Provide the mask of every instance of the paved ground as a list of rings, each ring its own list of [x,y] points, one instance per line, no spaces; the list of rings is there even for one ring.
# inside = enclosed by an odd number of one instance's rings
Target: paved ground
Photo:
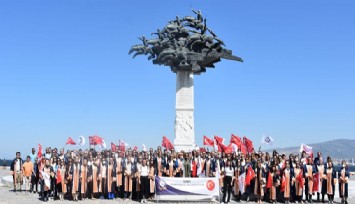
[[[31,194],[27,192],[16,192],[16,193],[12,191],[13,187],[12,186],[12,177],[9,173],[9,170],[0,170],[0,204],[32,204],[43,203],[39,198],[38,194]],[[88,204],[93,204],[116,203],[138,203],[138,202],[127,200],[115,199],[117,200],[90,200],[80,201],[77,203]],[[349,187],[349,204],[353,203],[355,204],[355,176],[352,176],[350,180]],[[73,203],[73,201],[69,201],[49,201],[49,203],[59,203],[66,204]],[[337,193],[335,196],[335,202],[340,204],[340,199]],[[174,203],[170,202],[155,201],[149,203]],[[192,202],[180,202],[185,204],[190,203],[194,203]],[[233,201],[230,203],[238,203],[240,202]],[[243,201],[239,203],[248,203]],[[203,201],[198,203],[204,203]],[[253,203],[255,202],[250,202]]]

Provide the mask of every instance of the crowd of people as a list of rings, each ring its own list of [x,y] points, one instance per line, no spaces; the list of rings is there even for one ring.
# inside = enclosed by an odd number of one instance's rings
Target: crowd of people
[[[143,203],[155,197],[155,177],[218,177],[222,202],[229,203],[231,199],[239,200],[243,199],[247,200],[256,198],[256,203],[267,202],[274,203],[278,202],[285,203],[293,202],[298,203],[318,201],[319,202],[334,203],[335,186],[338,186],[341,203],[347,203],[348,191],[348,182],[350,175],[344,160],[340,169],[335,169],[329,155],[324,161],[320,151],[314,159],[304,152],[300,155],[296,154],[285,155],[274,151],[270,153],[261,151],[245,154],[239,152],[226,154],[225,152],[196,150],[189,152],[177,152],[173,149],[163,149],[159,146],[155,151],[152,147],[146,151],[139,151],[132,148],[96,151],[95,149],[80,150],[66,150],[62,149],[58,152],[57,148],[47,148],[44,154],[38,155],[33,147],[32,153],[27,156],[25,161],[22,161],[20,152],[16,152],[16,156],[11,165],[14,181],[14,191],[19,191],[25,182],[25,190],[34,193],[38,193],[43,201],[50,199],[62,200],[66,199],[75,201],[90,199],[114,199],[118,198],[135,200]],[[241,191],[239,177],[245,172],[245,186]],[[314,182],[314,178],[317,173],[320,183]],[[321,186],[315,190],[314,185]]]

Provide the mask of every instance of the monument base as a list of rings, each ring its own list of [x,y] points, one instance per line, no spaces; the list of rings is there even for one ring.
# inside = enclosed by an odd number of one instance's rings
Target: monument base
[[[190,151],[196,148],[195,142],[194,125],[194,96],[193,75],[192,71],[185,71],[179,70],[181,71],[177,71],[176,96],[176,106],[175,129],[175,135],[174,144],[176,151]]]

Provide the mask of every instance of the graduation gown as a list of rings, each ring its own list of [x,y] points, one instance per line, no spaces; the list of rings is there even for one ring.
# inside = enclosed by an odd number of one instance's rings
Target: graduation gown
[[[106,184],[107,192],[109,193],[114,192],[115,186],[114,180],[116,179],[116,169],[113,164],[109,164],[107,167],[107,173],[106,182],[107,186]]]
[[[166,169],[165,171],[167,176],[169,177],[173,177],[175,176],[175,172],[176,168],[173,160],[169,161],[168,161],[166,165]]]
[[[150,193],[154,193],[155,191],[155,177],[154,173],[155,171],[154,166],[151,166],[149,169],[148,180],[149,178],[149,191]]]
[[[297,196],[301,196],[303,195],[303,191],[304,179],[303,169],[299,168],[294,168],[294,176],[295,194]]]
[[[261,168],[256,168],[255,171],[255,176],[256,176],[254,180],[254,193],[258,198],[262,198],[264,195],[263,185],[266,183],[265,177],[265,173],[263,169]]]
[[[334,169],[332,168],[327,168],[326,171],[327,187],[327,194],[330,195],[334,195],[335,187],[336,173]]]
[[[99,182],[98,178],[99,180],[100,168],[97,168],[99,167],[93,164],[91,168],[92,185],[92,192],[94,193],[98,193],[99,191],[99,186],[100,180]]]
[[[103,193],[107,193],[107,187],[106,189],[107,183],[107,179],[106,181],[107,175],[107,165],[102,165],[101,163],[100,167],[100,171],[99,178],[100,181],[99,186],[99,192]]]
[[[66,168],[67,167],[63,166],[57,170],[60,172],[61,178],[61,191],[62,193],[66,193],[67,191],[67,180],[65,174],[66,176]]]
[[[165,158],[157,157],[154,159],[154,163],[156,166],[155,168],[157,172],[156,173],[157,176],[162,177],[163,174],[165,170],[166,161]]]
[[[123,164],[122,166],[123,161],[122,158],[118,157],[120,158],[117,158],[116,163],[116,184],[118,187],[122,186],[123,182]]]
[[[339,194],[340,198],[347,198],[348,196],[348,182],[350,175],[349,171],[344,168],[342,168],[338,173],[339,189]]]
[[[81,188],[81,194],[86,194],[87,192],[87,188],[88,184],[87,186],[88,172],[88,166],[85,166],[81,165],[80,177],[81,179],[80,178]]]
[[[320,184],[320,188],[318,188],[318,193],[326,194],[326,181],[325,176],[326,178],[325,172],[325,168],[323,164],[319,165],[317,165],[317,171],[319,174],[320,181],[319,179]]]
[[[71,173],[72,189],[72,194],[74,194],[78,192],[79,192],[79,182],[80,172],[80,168],[79,164],[75,165],[74,163],[71,169],[71,171],[70,175]]]
[[[283,190],[284,190],[284,198],[290,198],[291,191],[292,179],[294,175],[293,170],[291,169],[285,169],[284,172],[283,177],[284,175],[284,180],[285,182]]]
[[[277,188],[279,185],[279,175],[277,173],[273,173],[273,172],[268,175],[271,176],[272,183],[272,187],[271,185],[269,196],[270,196],[270,200],[275,201],[277,198]]]
[[[304,169],[305,174],[305,178],[306,184],[305,183],[306,193],[308,193],[309,195],[313,194],[313,177],[316,172],[315,169],[316,168],[312,165],[305,165]]]

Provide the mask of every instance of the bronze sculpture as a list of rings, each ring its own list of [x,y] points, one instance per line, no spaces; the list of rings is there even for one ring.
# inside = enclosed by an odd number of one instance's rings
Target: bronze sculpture
[[[207,27],[206,19],[202,15],[201,11],[192,10],[198,17],[187,16],[183,18],[176,17],[176,19],[168,22],[168,24],[162,30],[158,29],[156,33],[151,33],[159,38],[151,39],[147,39],[143,36],[139,38],[143,43],[131,47],[129,54],[134,53],[133,58],[134,58],[138,55],[149,55],[148,60],[152,59],[154,64],[169,66],[174,73],[180,70],[190,70],[195,74],[199,74],[202,72],[206,72],[206,68],[214,68],[214,64],[222,59],[221,58],[243,62],[243,60],[239,57],[232,55],[232,51],[224,48],[224,43],[211,29]]]

